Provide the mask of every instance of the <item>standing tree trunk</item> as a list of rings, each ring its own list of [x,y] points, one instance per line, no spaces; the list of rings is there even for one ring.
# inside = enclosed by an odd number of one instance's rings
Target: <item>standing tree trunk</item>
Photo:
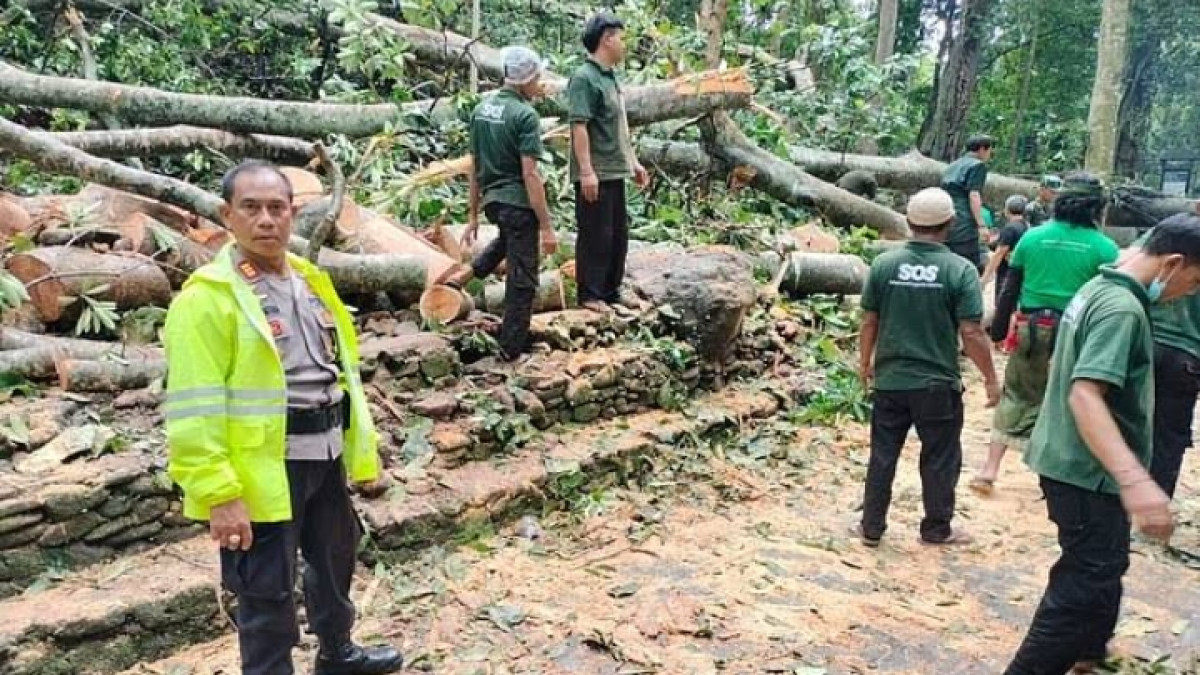
[[[1115,170],[1118,175],[1137,178],[1142,171],[1144,150],[1151,125],[1151,110],[1157,89],[1158,66],[1162,53],[1162,36],[1150,26],[1143,26],[1143,34],[1138,38],[1129,58],[1127,88],[1121,102],[1118,118],[1118,136],[1115,160]]]
[[[1016,108],[1013,135],[1011,142],[1010,161],[1015,168],[1018,164],[1019,151],[1023,130],[1025,114],[1029,103],[1029,97],[1034,67],[1036,63],[1036,56],[1041,24],[1039,19],[1035,17],[1029,51]]]
[[[1097,54],[1097,63],[1088,121],[1089,141],[1085,164],[1086,170],[1105,176],[1111,175],[1115,168],[1119,111],[1124,92],[1124,75],[1128,46],[1128,35],[1130,19],[1130,0],[1104,0],[1102,12]]]
[[[930,123],[923,128],[919,145],[923,153],[934,158],[948,161],[960,152],[965,144],[967,130],[965,124],[975,90],[980,56],[986,35],[987,22],[994,0],[963,0],[959,29],[952,40],[946,62],[939,79],[936,101]]]
[[[706,68],[713,69],[718,67],[720,63],[724,36],[724,30],[728,9],[728,0],[703,0],[701,7],[701,29],[706,35],[705,62]]]
[[[878,32],[875,55],[875,65],[881,65],[887,62],[894,54],[898,16],[898,0],[880,0],[878,11]]]

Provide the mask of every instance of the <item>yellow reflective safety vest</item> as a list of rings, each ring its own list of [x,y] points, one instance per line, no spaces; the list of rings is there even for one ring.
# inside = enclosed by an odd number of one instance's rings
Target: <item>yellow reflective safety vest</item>
[[[291,520],[290,495],[286,469],[286,383],[284,370],[267,320],[252,285],[234,268],[231,244],[189,278],[169,309],[163,333],[168,366],[164,412],[169,450],[168,474],[184,491],[184,514],[191,519],[208,520],[212,507],[241,497],[253,522],[275,522]],[[351,481],[369,481],[379,477],[378,436],[370,416],[359,373],[358,345],[352,318],[337,295],[328,276],[309,261],[289,254],[289,264],[333,315],[336,328],[341,385],[350,401],[349,425],[345,433],[342,458]]]

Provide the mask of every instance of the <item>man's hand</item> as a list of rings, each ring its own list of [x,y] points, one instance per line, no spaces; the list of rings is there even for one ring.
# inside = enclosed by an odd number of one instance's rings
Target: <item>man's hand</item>
[[[224,549],[245,551],[249,550],[253,543],[253,536],[249,518],[244,502],[239,498],[211,508],[210,521],[210,537]]]
[[[873,363],[863,363],[859,365],[858,374],[861,386],[865,389],[870,389],[873,384],[874,376],[874,368]]]
[[[1001,398],[1002,388],[999,382],[995,380],[989,382],[985,382],[985,388],[987,399],[986,408],[993,408],[997,406]]]
[[[540,233],[541,251],[543,255],[551,255],[557,251],[557,239],[553,228],[549,226],[545,226],[540,229]]]
[[[476,240],[478,232],[479,224],[478,220],[471,220],[460,238],[460,244],[462,248],[469,250],[474,244]]]
[[[649,187],[650,183],[650,177],[648,171],[639,163],[635,163],[634,168],[634,182],[639,188],[643,190]]]
[[[1120,487],[1120,497],[1123,505],[1137,530],[1150,537],[1164,542],[1169,541],[1174,529],[1174,517],[1169,508],[1170,499],[1151,477],[1146,476]]]
[[[599,181],[597,175],[593,172],[580,175],[580,180],[583,197],[586,202],[593,203],[598,200],[599,192]]]

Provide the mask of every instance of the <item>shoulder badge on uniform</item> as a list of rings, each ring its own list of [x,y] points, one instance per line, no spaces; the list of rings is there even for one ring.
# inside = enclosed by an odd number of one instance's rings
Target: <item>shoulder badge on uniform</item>
[[[272,337],[276,339],[286,337],[287,329],[285,322],[281,319],[269,319],[268,324],[271,331]]]
[[[248,260],[243,260],[238,264],[237,268],[244,278],[248,281],[254,281],[258,279],[260,275],[260,272],[254,264]]]

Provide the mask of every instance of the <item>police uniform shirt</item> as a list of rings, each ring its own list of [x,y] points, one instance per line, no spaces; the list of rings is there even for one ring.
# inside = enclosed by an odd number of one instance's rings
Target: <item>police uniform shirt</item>
[[[324,408],[340,402],[344,394],[338,384],[338,373],[335,326],[331,314],[298,274],[291,272],[285,277],[274,276],[260,271],[238,254],[235,264],[239,271],[253,287],[261,303],[285,372],[288,410]],[[288,460],[330,460],[340,456],[343,449],[343,431],[341,425],[336,425],[326,432],[313,434],[289,434],[286,440]]]

